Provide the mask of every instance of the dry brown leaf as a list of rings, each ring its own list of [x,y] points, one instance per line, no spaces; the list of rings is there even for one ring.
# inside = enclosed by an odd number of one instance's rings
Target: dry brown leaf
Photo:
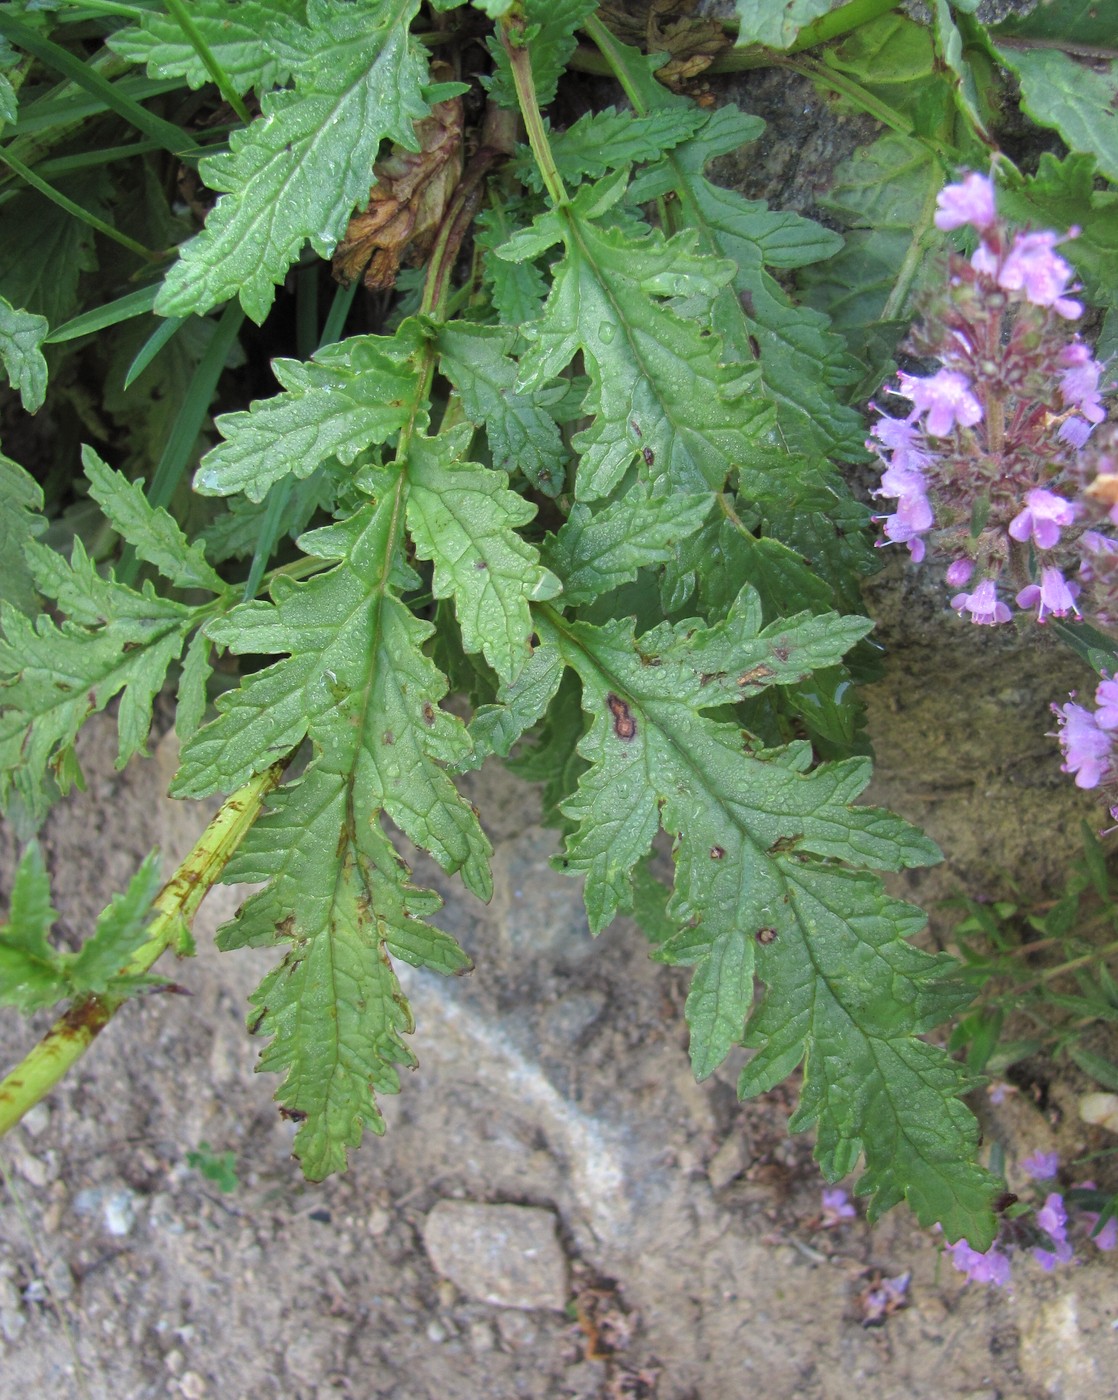
[[[414,124],[421,151],[411,152],[394,145],[390,154],[374,166],[375,181],[367,208],[353,216],[333,256],[333,275],[343,283],[353,282],[365,268],[364,283],[371,291],[392,288],[406,250],[420,260],[428,251],[462,174],[463,110],[460,97],[435,104],[429,116]]]

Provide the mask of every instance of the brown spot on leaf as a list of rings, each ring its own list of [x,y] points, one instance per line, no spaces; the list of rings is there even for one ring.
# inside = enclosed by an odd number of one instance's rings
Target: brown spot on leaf
[[[763,946],[767,946],[773,943],[777,937],[777,929],[769,927],[763,927],[757,931],[755,936],[757,942]]]
[[[774,669],[766,664],[761,663],[743,672],[737,679],[737,687],[744,688],[759,684],[776,674]]]
[[[645,462],[648,467],[652,467],[655,460],[654,450],[647,446],[642,449],[642,455]]]
[[[636,722],[631,713],[629,706],[615,694],[611,692],[607,696],[607,705],[613,717],[614,730],[618,738],[627,741],[631,740],[635,737],[637,730]]]
[[[713,860],[719,860],[723,859],[726,853],[723,847],[715,845],[710,848],[710,858]]]
[[[394,745],[395,739],[393,732],[390,730],[386,730],[383,735],[383,744],[386,746],[390,746]]]
[[[422,713],[424,723],[430,727],[435,724],[435,713],[434,708],[430,702],[424,702]]]

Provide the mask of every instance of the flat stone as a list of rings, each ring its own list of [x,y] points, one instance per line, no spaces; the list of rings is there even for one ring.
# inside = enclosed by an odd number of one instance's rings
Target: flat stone
[[[423,1229],[424,1242],[435,1271],[452,1281],[464,1296],[504,1308],[563,1310],[568,1294],[567,1263],[556,1236],[556,1219],[553,1213],[541,1208],[510,1205],[492,1205],[448,1200],[440,1202],[427,1216]]]

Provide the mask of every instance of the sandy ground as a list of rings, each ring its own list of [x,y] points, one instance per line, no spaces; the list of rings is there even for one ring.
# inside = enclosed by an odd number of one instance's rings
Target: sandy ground
[[[0,1396],[300,1400],[336,1395],[404,1400],[543,1397],[721,1400],[1062,1397],[1095,1400],[1118,1393],[1116,1261],[1084,1247],[1085,1262],[1048,1275],[1025,1259],[1008,1294],[965,1285],[903,1208],[870,1229],[861,1218],[825,1229],[810,1142],[785,1134],[795,1085],[743,1106],[734,1096],[735,1065],[700,1086],[689,1075],[681,1015],[683,975],[652,965],[639,931],[622,921],[595,943],[588,937],[577,884],[547,869],[555,836],[538,826],[535,793],[498,772],[481,774],[475,793],[496,844],[496,895],[486,908],[449,886],[445,920],[478,963],[469,979],[409,976],[421,1065],[387,1107],[387,1136],[366,1141],[346,1176],[311,1188],[290,1157],[291,1125],[281,1120],[243,1027],[244,1002],[269,956],[215,953],[211,930],[235,908],[236,892],[219,888],[198,922],[199,958],[175,970],[191,996],[149,996],[125,1008],[77,1070],[0,1148],[8,1180],[0,1216]],[[173,739],[123,775],[112,772],[112,725],[95,721],[83,746],[90,792],[55,811],[44,834],[65,936],[84,929],[154,841],[174,860],[201,829],[203,813],[160,797],[176,761]],[[1013,1164],[1036,1147],[1101,1148],[1076,1121],[1071,1090],[1054,1083],[1043,1115],[1020,1093],[986,1121]],[[910,1271],[907,1305],[876,1326],[864,1326],[866,1289]],[[202,1142],[234,1154],[237,1186],[225,1193],[186,1162]],[[29,1029],[8,1015],[0,1023],[0,1052],[8,1064],[30,1043]],[[471,1212],[469,1204],[514,1206],[512,1213]]]

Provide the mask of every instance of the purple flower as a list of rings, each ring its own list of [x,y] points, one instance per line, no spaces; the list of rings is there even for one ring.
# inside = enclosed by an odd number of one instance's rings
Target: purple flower
[[[1057,435],[1059,439],[1078,450],[1084,446],[1091,434],[1092,425],[1080,418],[1074,416],[1065,420],[1061,425]]]
[[[1026,496],[1026,507],[1009,523],[1008,532],[1014,539],[1023,542],[1032,537],[1038,549],[1052,549],[1059,543],[1061,527],[1067,527],[1074,523],[1077,512],[1076,506],[1046,489],[1038,488],[1028,492]]]
[[[945,1246],[945,1252],[951,1255],[953,1267],[958,1271],[966,1274],[968,1281],[991,1284],[1002,1288],[1010,1283],[1010,1260],[994,1245],[985,1253],[980,1253],[972,1248],[964,1239],[955,1244]]]
[[[1057,736],[1064,754],[1063,772],[1076,775],[1076,786],[1085,789],[1096,787],[1109,773],[1112,740],[1110,735],[1098,727],[1094,714],[1078,704],[1070,702],[1062,706],[1053,705],[1052,710],[1060,718],[1061,728]]]
[[[957,612],[968,611],[971,615],[971,621],[978,625],[995,625],[1010,621],[1012,616],[1008,606],[997,599],[996,588],[993,579],[984,579],[970,594],[961,593],[952,598],[951,605]]]
[[[1078,612],[1074,599],[1079,590],[1077,584],[1069,584],[1060,570],[1054,567],[1046,567],[1042,571],[1040,584],[1029,585],[1016,596],[1017,605],[1024,610],[1038,607],[1037,622],[1043,622],[1047,612],[1062,617],[1069,611]]]
[[[1101,1230],[1092,1236],[1094,1242],[1097,1248],[1105,1252],[1113,1251],[1118,1245],[1118,1217],[1111,1216]],[[1095,1222],[1090,1222],[1093,1230]]]
[[[1100,729],[1107,730],[1118,729],[1118,678],[1104,678],[1097,687],[1095,697],[1097,708],[1093,718]]]
[[[862,1325],[867,1327],[883,1321],[906,1304],[908,1286],[911,1279],[911,1270],[898,1276],[882,1280],[878,1286],[870,1289],[862,1296],[861,1303],[863,1312]]]
[[[1092,357],[1087,346],[1078,341],[1064,347],[1059,358],[1065,367],[1061,375],[1061,394],[1065,403],[1078,409],[1090,424],[1102,422],[1106,415],[1102,405],[1098,387],[1101,367]]]
[[[1080,568],[1080,577],[1086,582],[1091,582],[1096,576],[1090,557],[1091,555],[1102,556],[1112,556],[1118,553],[1118,542],[1095,531],[1085,531],[1080,538],[1080,546],[1084,553]]]
[[[874,517],[881,521],[883,532],[888,540],[898,543],[906,543],[914,559],[918,562],[924,557],[924,542],[917,537],[932,527],[934,518],[931,505],[923,491],[923,483],[916,473],[903,473],[898,469],[890,468],[883,477],[883,486],[886,479],[892,477],[891,488],[877,494],[898,495],[898,507],[894,515]]]
[[[1054,1250],[1047,1250],[1039,1246],[1034,1246],[1031,1252],[1039,1264],[1047,1271],[1051,1271],[1056,1265],[1071,1262],[1074,1256],[1073,1246],[1068,1241],[1061,1241],[1055,1245]]]
[[[948,586],[954,588],[963,588],[968,583],[974,572],[974,564],[972,560],[964,557],[956,560],[946,569],[945,580]]]
[[[1118,1217],[1111,1216],[1101,1230],[1091,1237],[1097,1248],[1108,1253],[1118,1247]],[[1098,1212],[1083,1211],[1081,1218],[1093,1232],[1100,1217]],[[1087,1190],[1097,1190],[1097,1183],[1091,1179],[1077,1184],[1076,1189]]]
[[[822,1209],[821,1222],[824,1228],[830,1228],[839,1224],[844,1220],[856,1218],[856,1210],[854,1205],[850,1203],[847,1192],[841,1188],[825,1188],[822,1194]]]
[[[1050,307],[1066,319],[1074,319],[1082,314],[1082,304],[1062,296],[1073,273],[1068,263],[1054,251],[1060,239],[1050,230],[1016,235],[1012,248],[997,273],[998,285],[1009,291],[1023,291],[1027,300],[1036,305]]]
[[[1022,1169],[1034,1180],[1047,1180],[1056,1176],[1059,1163],[1059,1157],[1058,1152],[1043,1152],[1038,1150],[1021,1162]]]
[[[1050,1239],[1054,1246],[1053,1250],[1035,1246],[1031,1252],[1045,1270],[1051,1270],[1056,1264],[1069,1262],[1073,1256],[1073,1249],[1067,1238],[1067,1214],[1061,1193],[1049,1193],[1044,1205],[1036,1214],[1036,1224]]]
[[[912,421],[883,415],[873,426],[872,434],[890,454],[889,466],[910,470],[922,470],[932,461],[932,455],[919,442],[921,435],[919,426]],[[867,445],[871,450],[880,451],[872,443]]]
[[[931,377],[919,378],[899,373],[900,395],[913,401],[915,414],[926,413],[926,432],[935,437],[945,437],[957,426],[970,427],[982,420],[983,414],[982,405],[973,393],[967,376],[960,371],[941,369]]]
[[[961,183],[946,186],[937,197],[937,210],[934,220],[936,227],[944,231],[948,231],[970,224],[982,231],[991,227],[996,219],[995,195],[993,183],[989,178],[973,172],[966,175]]]

